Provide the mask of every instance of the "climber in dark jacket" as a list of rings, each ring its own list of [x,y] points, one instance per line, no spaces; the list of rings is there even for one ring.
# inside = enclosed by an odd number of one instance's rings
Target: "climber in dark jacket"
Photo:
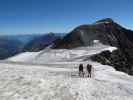
[[[92,65],[88,64],[87,65],[86,69],[88,73],[88,77],[90,77],[91,79],[92,69]]]
[[[83,64],[80,64],[79,67],[79,75],[80,77],[84,77],[84,71]]]

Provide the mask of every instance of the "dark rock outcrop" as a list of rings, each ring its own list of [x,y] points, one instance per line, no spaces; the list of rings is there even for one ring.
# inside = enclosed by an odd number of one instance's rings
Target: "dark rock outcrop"
[[[113,66],[116,70],[124,72],[130,74],[128,75],[133,75],[133,68],[129,62],[128,59],[126,59],[125,55],[120,51],[122,50],[117,49],[119,50],[116,50],[112,52],[108,51],[104,51],[99,54],[96,54],[87,59],[84,60],[86,60],[90,59],[94,61],[100,62],[101,64]]]

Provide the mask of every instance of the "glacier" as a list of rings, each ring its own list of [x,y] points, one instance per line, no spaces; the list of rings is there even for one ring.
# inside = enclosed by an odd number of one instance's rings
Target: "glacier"
[[[0,62],[0,100],[132,100],[133,96],[133,76],[128,75],[125,73],[117,71],[111,66],[105,65],[103,65],[99,63],[91,61],[92,60],[84,61],[83,59],[94,54],[107,50],[114,51],[112,50],[118,49],[117,48],[105,45],[98,43],[91,47],[90,46],[77,48],[68,50],[66,49],[62,49],[56,50],[48,49],[38,52],[29,52],[23,53]],[[78,74],[78,67],[80,63],[83,63],[85,72],[85,68],[88,63],[92,65],[93,67],[92,78],[88,78],[86,74],[85,77],[79,77]]]

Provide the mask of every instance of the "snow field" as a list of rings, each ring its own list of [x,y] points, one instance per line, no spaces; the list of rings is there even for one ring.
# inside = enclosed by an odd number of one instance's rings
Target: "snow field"
[[[89,47],[82,47],[74,49],[69,50],[65,49],[57,50],[53,50],[49,49],[38,52],[26,52],[10,58],[3,62],[0,62],[0,100],[133,100],[133,77],[126,74],[122,72],[116,71],[113,67],[99,64],[100,63],[93,62],[88,59],[88,62],[83,60],[94,54],[99,53],[102,51],[106,50],[110,50],[111,52],[117,48],[104,45],[101,44],[96,42],[95,46]],[[90,63],[93,67],[93,69],[92,78],[82,77],[78,77],[78,67],[80,63],[84,63],[84,72],[85,70],[86,64]],[[86,75],[87,77],[87,72]]]
[[[133,96],[133,78],[124,73],[115,71],[112,67],[108,66],[102,65],[101,64],[89,61],[88,63],[92,64],[94,68],[94,74],[92,79],[85,77],[86,78],[81,78],[77,76],[78,72],[77,73],[78,68],[78,64],[71,64],[72,68],[70,67],[68,68],[66,67],[70,65],[64,64],[56,64],[55,66],[51,65],[26,65],[28,66],[17,64],[0,64],[0,100],[132,100]],[[59,66],[63,66],[62,68]]]

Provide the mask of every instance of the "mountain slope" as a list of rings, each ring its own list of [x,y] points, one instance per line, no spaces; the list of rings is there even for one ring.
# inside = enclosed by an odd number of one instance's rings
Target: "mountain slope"
[[[30,41],[34,38],[38,36],[36,35],[1,35],[0,38],[0,59],[6,59],[7,58],[15,55],[22,52],[24,46]]]
[[[100,20],[93,24],[89,25],[82,25],[76,28],[71,32],[68,34],[61,40],[55,43],[54,47],[52,48],[57,49],[63,48],[70,49],[81,46],[84,46],[93,45],[96,40],[102,43],[103,44],[109,45],[117,47],[120,51],[123,57],[124,57],[129,65],[129,67],[127,67],[127,69],[132,71],[133,69],[133,36],[133,31],[126,29],[121,26],[112,20],[113,19],[108,18],[106,19],[104,19]]]
[[[32,52],[36,52],[42,50],[51,44],[55,41],[60,38],[60,36],[53,33],[48,33],[50,34],[40,35],[39,37],[35,38],[32,40],[26,45],[25,46],[23,49],[24,52],[29,52],[27,51]]]
[[[76,62],[80,61],[79,62],[84,60],[85,58],[90,56],[101,52],[105,50],[109,50],[112,51],[116,49],[117,48],[113,47],[101,44],[102,43],[98,43],[92,46],[82,47],[81,47],[73,49],[67,50],[69,49],[52,49],[48,48],[43,50],[39,52],[25,52],[17,55],[13,57],[7,59],[8,61],[17,62],[29,63],[42,64],[46,64],[50,62],[51,63],[56,63],[66,61],[70,62],[74,61]]]
[[[120,46],[118,45],[122,44],[124,45],[123,41],[129,43],[130,45],[130,42],[128,38],[132,38],[128,36],[131,36],[133,33],[133,31],[128,30],[119,25],[111,19],[107,18],[107,19],[100,20],[93,24],[89,25],[82,25],[76,28],[71,32],[64,37],[63,39],[56,43],[55,44],[54,48],[58,49],[59,48],[73,48],[81,46],[85,46],[93,44],[93,40],[98,40],[104,44],[107,44],[113,46]]]
[[[11,38],[5,37],[0,37],[0,59],[5,59],[5,58],[13,56],[21,51],[21,47],[22,43],[19,41]]]

